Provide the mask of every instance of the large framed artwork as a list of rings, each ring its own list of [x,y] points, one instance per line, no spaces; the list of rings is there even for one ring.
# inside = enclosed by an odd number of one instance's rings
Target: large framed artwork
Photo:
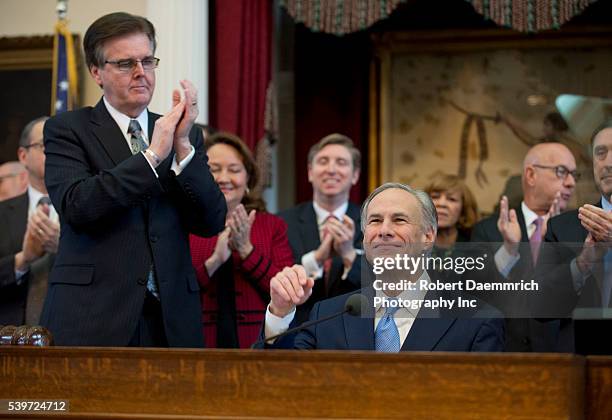
[[[370,187],[386,181],[398,181],[422,188],[435,173],[442,172],[461,176],[476,195],[483,213],[492,212],[509,178],[521,173],[523,157],[530,146],[546,139],[553,138],[566,144],[573,152],[584,175],[578,185],[573,204],[591,201],[596,195],[593,184],[588,139],[576,135],[556,111],[555,100],[560,94],[612,97],[612,31],[608,27],[546,33],[529,36],[507,30],[447,31],[408,33],[388,33],[375,38],[376,58],[372,65],[370,136]]]
[[[0,84],[1,88],[0,115],[0,160],[15,160],[19,137],[24,126],[31,120],[37,117],[50,114],[51,106],[52,73],[53,61],[53,35],[45,36],[19,37],[6,37],[0,38]],[[75,45],[79,45],[78,37],[74,35]],[[77,62],[80,63],[80,54],[77,54]],[[83,68],[78,64],[78,69]]]

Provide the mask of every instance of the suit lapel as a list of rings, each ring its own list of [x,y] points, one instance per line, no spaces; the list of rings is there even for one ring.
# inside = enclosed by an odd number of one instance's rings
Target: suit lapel
[[[355,227],[354,246],[361,248],[362,246],[362,236],[363,236],[360,225],[361,221],[360,216],[360,208],[352,203],[349,202],[347,210],[347,215],[355,221]]]
[[[427,318],[417,317],[414,322],[402,346],[401,351],[429,351],[433,350],[442,337],[457,319],[453,318]]]
[[[11,201],[6,210],[10,213],[7,218],[7,219],[11,221],[9,224],[9,229],[11,237],[11,243],[21,246],[27,226],[29,202],[28,192]]]
[[[361,308],[361,316],[353,316],[345,313],[342,318],[344,325],[347,348],[353,350],[375,350],[374,333],[374,323],[375,313],[372,304],[375,290],[371,287],[361,289],[357,292],[362,294],[366,298],[367,304],[365,308]]]
[[[520,226],[521,232],[521,241],[524,242],[529,242],[529,238],[526,224],[524,216],[521,207],[519,207],[515,210],[517,214],[517,219]]]
[[[105,149],[115,165],[118,164],[132,155],[124,135],[121,131],[118,126],[109,113],[104,104],[103,99],[100,100],[93,110],[91,116],[91,121],[93,125],[93,134]]]
[[[356,350],[374,350],[375,347],[374,342],[374,319],[370,317],[360,316],[359,317],[346,314],[344,314],[343,317],[347,345],[347,349]]]
[[[314,208],[311,201],[301,208],[299,216],[300,222],[299,228],[305,251],[306,250],[311,250],[319,247],[320,243],[319,229]]]

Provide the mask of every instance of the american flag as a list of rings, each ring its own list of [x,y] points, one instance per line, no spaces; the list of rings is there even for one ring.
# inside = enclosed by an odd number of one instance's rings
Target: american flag
[[[53,66],[53,76],[51,114],[52,115],[73,109],[76,105],[77,91],[77,82],[76,59],[72,36],[67,27],[66,20],[60,20],[55,27]]]

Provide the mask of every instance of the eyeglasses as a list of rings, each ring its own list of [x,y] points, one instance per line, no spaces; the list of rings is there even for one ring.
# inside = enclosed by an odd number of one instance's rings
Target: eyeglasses
[[[103,63],[111,64],[117,67],[119,71],[126,73],[133,71],[137,66],[139,62],[145,71],[150,71],[154,70],[158,66],[160,59],[155,57],[148,57],[141,60],[127,59],[112,61],[107,60]]]
[[[539,168],[546,169],[550,169],[554,171],[556,175],[559,179],[564,180],[571,174],[575,181],[579,180],[582,174],[576,170],[571,171],[566,167],[562,165],[555,166],[551,166],[539,165],[535,164],[532,166]]]
[[[33,148],[37,148],[44,152],[45,148],[44,143],[42,142],[36,142],[22,147],[26,149]]]

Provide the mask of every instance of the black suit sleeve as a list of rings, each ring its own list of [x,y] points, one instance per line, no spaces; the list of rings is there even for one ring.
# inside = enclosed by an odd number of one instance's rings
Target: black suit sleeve
[[[93,145],[85,143],[96,141],[81,125],[71,123],[70,118],[51,118],[45,123],[44,132],[46,155],[46,175],[45,180],[51,198],[64,222],[78,229],[85,229],[92,224],[111,219],[119,215],[127,209],[141,205],[152,198],[160,196],[166,192],[160,181],[155,175],[144,156],[140,153],[127,158],[115,166],[102,169],[93,163]],[[202,151],[201,133],[195,140],[196,154],[190,163],[175,180],[180,187],[175,189],[172,193],[182,197],[179,205],[182,215],[189,215],[186,223],[198,233],[216,234],[223,228],[226,206],[222,195],[212,179]],[[197,217],[201,222],[194,222]]]
[[[209,237],[220,233],[224,228],[227,208],[225,199],[210,172],[207,156],[203,148],[203,138],[201,130],[194,127],[190,134],[195,151],[193,159],[178,176],[170,175],[170,179],[174,180],[177,188],[170,187],[177,203],[182,219],[189,231],[201,236]]]
[[[14,267],[14,255],[8,255],[0,258],[0,288],[16,284],[15,274]]]

